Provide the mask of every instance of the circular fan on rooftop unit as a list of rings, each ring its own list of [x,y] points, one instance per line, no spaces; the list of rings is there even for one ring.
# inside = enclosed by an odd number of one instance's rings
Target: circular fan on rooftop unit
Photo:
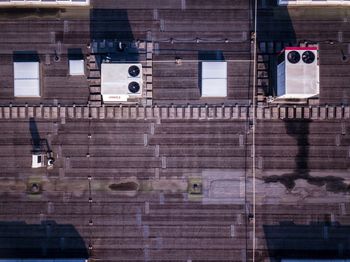
[[[315,54],[313,52],[309,51],[305,51],[302,55],[302,59],[303,61],[304,62],[308,64],[312,63],[313,61],[314,63],[315,58]]]
[[[128,72],[131,77],[136,77],[140,74],[140,70],[138,66],[133,65],[129,67]]]
[[[300,56],[299,52],[295,51],[290,51],[287,56],[288,61],[293,64],[295,64],[299,62],[300,60]]]
[[[139,83],[138,83],[134,81],[132,82],[130,82],[128,86],[128,88],[131,93],[135,93],[139,92],[140,88],[140,87]]]

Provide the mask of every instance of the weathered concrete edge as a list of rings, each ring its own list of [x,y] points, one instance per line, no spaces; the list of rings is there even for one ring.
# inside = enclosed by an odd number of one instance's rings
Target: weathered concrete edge
[[[110,106],[95,107],[81,106],[10,106],[0,107],[0,119],[27,119],[33,117],[39,119],[58,119],[62,118],[73,119],[164,119],[244,119],[252,118],[253,108],[250,106],[186,106],[136,106],[132,105]],[[308,119],[315,120],[338,119],[350,119],[350,106],[272,106],[268,107],[256,107],[256,119]]]

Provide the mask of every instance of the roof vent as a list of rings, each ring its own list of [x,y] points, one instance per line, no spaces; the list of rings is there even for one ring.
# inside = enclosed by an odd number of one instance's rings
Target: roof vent
[[[315,54],[313,52],[309,51],[305,51],[304,53],[303,51],[302,58],[303,62],[307,64],[310,64],[314,62],[315,60]]]
[[[45,166],[44,159],[44,154],[33,154],[32,157],[32,168],[40,168]]]
[[[39,194],[41,190],[40,185],[41,184],[35,183],[31,183],[33,184],[29,185],[29,192],[32,194]]]
[[[300,56],[299,52],[295,51],[292,51],[288,53],[287,58],[290,63],[295,64],[299,62],[300,60]]]
[[[138,66],[133,65],[129,67],[128,72],[130,77],[135,77],[139,76],[140,72],[140,70]]]
[[[140,88],[140,86],[138,82],[132,81],[134,82],[130,82],[128,86],[129,91],[134,94],[139,92]]]

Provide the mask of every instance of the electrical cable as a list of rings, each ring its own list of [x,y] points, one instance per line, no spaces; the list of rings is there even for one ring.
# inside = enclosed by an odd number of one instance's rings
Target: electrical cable
[[[92,242],[92,228],[93,224],[92,215],[92,192],[91,179],[92,181],[91,170],[90,152],[91,128],[91,118],[89,114],[89,119],[88,132],[89,130],[88,137],[87,151],[88,163],[89,172],[88,181],[88,191],[89,197],[88,201],[89,207],[89,248],[88,246],[89,252],[89,257],[93,256],[92,255],[92,247],[93,249]]]
[[[252,261],[255,262],[256,246],[256,147],[255,143],[256,119],[256,82],[257,54],[257,9],[258,11],[257,4],[257,0],[255,0],[254,5],[254,42],[253,46],[254,50],[253,63],[253,92],[252,96],[253,100],[252,109],[252,162],[252,173],[253,195],[253,221],[252,219],[253,224],[252,241],[253,241],[252,246]]]

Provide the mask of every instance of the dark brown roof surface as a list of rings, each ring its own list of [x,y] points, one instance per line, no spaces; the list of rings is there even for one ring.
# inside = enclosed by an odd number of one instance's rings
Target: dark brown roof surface
[[[43,239],[60,238],[63,254],[76,254],[77,250],[85,249],[80,245],[75,251],[69,243],[75,239],[84,243],[92,260],[117,261],[189,261],[239,261],[252,260],[252,223],[248,218],[252,211],[251,142],[252,137],[244,114],[240,120],[234,108],[229,108],[230,114],[211,118],[207,115],[190,119],[170,117],[175,108],[168,108],[169,115],[155,117],[157,109],[147,118],[139,117],[124,119],[115,114],[92,113],[92,118],[77,115],[78,108],[65,109],[65,118],[39,117],[40,108],[34,109],[37,118],[22,118],[12,112],[12,118],[7,118],[6,108],[2,108],[0,152],[1,182],[0,221],[25,221],[26,225],[11,225],[19,229],[24,228],[23,235],[9,229],[5,222],[0,230],[8,232],[0,237],[3,241],[12,236],[19,247],[32,248],[43,245]],[[314,108],[318,113],[309,118],[282,118],[271,116],[270,120],[265,116],[257,122],[256,143],[257,148],[256,215],[257,259],[282,256],[289,257],[297,254],[305,258],[321,254],[325,257],[333,254],[340,257],[349,253],[347,238],[342,237],[348,230],[348,185],[350,137],[349,112],[348,108],[334,109],[342,115],[323,115],[324,108]],[[31,153],[34,139],[46,140],[56,159],[53,169],[31,169]],[[202,195],[189,194],[192,183],[202,184]],[[34,183],[40,184],[41,193],[37,195],[30,193],[30,186]],[[73,227],[75,231],[63,230],[65,224]],[[334,243],[344,246],[340,254]],[[24,241],[28,237],[32,239],[35,235],[39,236],[31,241]],[[0,246],[0,256],[5,253],[4,248]],[[290,252],[290,246],[295,247],[295,251]],[[44,251],[36,251],[41,257]],[[53,221],[57,224],[45,225]],[[283,110],[278,109],[280,117]],[[111,110],[107,106],[105,113]]]
[[[252,111],[248,101],[252,96],[251,48],[252,14],[250,1],[242,0],[163,0],[159,1],[129,0],[95,0],[92,9],[8,9],[0,13],[0,103],[7,106],[0,107],[0,258],[22,257],[26,258],[79,257],[88,255],[91,261],[252,261],[253,226],[252,129]],[[321,86],[319,102],[330,106],[262,106],[257,108],[256,143],[256,239],[255,262],[286,258],[349,258],[349,207],[350,133],[347,79],[349,61],[341,58],[348,55],[347,24],[348,8],[292,8],[276,7],[274,1],[265,0],[259,6],[258,40],[259,56],[258,93],[265,95],[273,94],[275,55],[283,46],[304,40],[320,42]],[[89,52],[88,42],[104,39],[153,42],[152,63],[153,106],[120,106],[88,107],[89,85],[87,77],[68,77],[68,49],[79,47],[86,56]],[[42,62],[42,99],[13,99],[13,51],[36,51]],[[198,85],[198,60],[213,56],[224,56],[228,62],[228,99],[200,100]],[[55,159],[54,168],[31,169],[31,155],[36,146],[51,152]],[[141,50],[136,57],[146,65],[147,51]],[[182,57],[182,65],[174,64],[175,57]],[[55,51],[60,57],[60,61],[54,62]],[[193,194],[198,187],[203,189],[201,194]],[[27,106],[15,107],[28,102]]]

